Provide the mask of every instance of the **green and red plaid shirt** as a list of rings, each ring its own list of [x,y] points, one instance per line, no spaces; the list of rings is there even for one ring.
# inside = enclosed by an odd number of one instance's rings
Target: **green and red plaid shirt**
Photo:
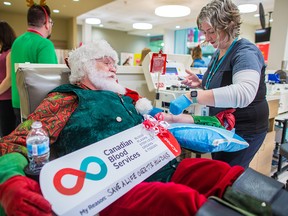
[[[76,94],[70,93],[65,93],[53,92],[48,95],[36,109],[33,113],[28,116],[27,120],[22,123],[10,134],[0,139],[0,155],[2,155],[13,152],[19,152],[25,155],[27,154],[26,145],[26,138],[31,128],[32,123],[35,121],[41,121],[44,129],[48,132],[50,139],[50,144],[53,144],[57,139],[61,131],[64,127],[71,115],[77,107],[78,103],[78,99]]]

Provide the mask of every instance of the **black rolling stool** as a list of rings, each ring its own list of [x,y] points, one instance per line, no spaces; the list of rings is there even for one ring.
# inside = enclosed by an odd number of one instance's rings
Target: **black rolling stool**
[[[275,148],[278,152],[279,150],[278,157],[278,162],[277,169],[271,177],[277,180],[279,175],[283,172],[287,170],[288,169],[288,165],[284,167],[282,167],[282,158],[284,157],[288,159],[286,156],[287,156],[287,143],[288,145],[286,138],[286,134],[288,126],[288,119],[286,118],[282,119],[275,119],[280,125],[282,124],[283,126],[281,138],[281,142],[280,143],[276,143],[276,147]],[[280,152],[282,148],[282,153],[280,153]],[[286,152],[285,149],[285,145],[286,147]]]
[[[279,156],[281,160],[283,156],[284,157],[288,159],[288,143],[283,143],[285,144],[281,144],[280,147]],[[288,165],[286,165],[286,166],[281,169],[283,170],[288,170]],[[286,190],[288,190],[288,180],[287,178],[286,185]]]

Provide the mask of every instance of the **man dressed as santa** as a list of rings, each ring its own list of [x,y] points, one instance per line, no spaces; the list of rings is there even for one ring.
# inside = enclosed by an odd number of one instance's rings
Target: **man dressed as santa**
[[[155,114],[150,101],[139,96],[136,92],[126,89],[117,82],[116,69],[118,58],[117,54],[106,41],[102,40],[83,45],[69,54],[68,61],[71,71],[70,84],[62,85],[51,91],[34,112],[9,135],[0,139],[0,203],[6,215],[52,215],[52,209],[50,203],[43,197],[38,183],[26,176],[23,170],[28,163],[27,157],[26,138],[31,126],[34,121],[41,121],[44,129],[49,132],[50,146],[52,157],[57,158],[135,126],[142,123],[144,114]],[[222,197],[226,189],[240,176],[244,169],[239,166],[231,167],[223,162],[200,158],[188,159],[179,162],[172,161],[150,177],[147,181],[140,183],[101,212],[100,215],[115,216],[123,215],[128,216],[142,215],[173,216],[177,215],[190,216],[195,214],[211,195]],[[184,121],[181,116],[173,116],[169,114],[163,114],[166,121]],[[189,121],[193,122],[193,117],[189,116]]]

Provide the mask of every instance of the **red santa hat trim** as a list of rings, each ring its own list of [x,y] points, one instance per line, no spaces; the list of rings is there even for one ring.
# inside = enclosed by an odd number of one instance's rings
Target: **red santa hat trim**
[[[135,105],[136,110],[142,115],[147,114],[153,109],[152,102],[146,98],[141,97],[136,91],[126,88],[126,91],[125,95],[131,97]]]

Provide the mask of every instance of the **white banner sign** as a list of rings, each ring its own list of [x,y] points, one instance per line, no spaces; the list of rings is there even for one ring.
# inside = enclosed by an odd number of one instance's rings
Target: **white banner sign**
[[[40,175],[40,184],[42,192],[45,198],[51,203],[53,211],[58,215],[76,216],[91,215],[95,215],[127,192],[141,182],[154,173],[170,161],[180,154],[180,147],[177,141],[168,131],[164,134],[155,135],[145,129],[141,124],[113,136],[47,163],[42,169]]]

